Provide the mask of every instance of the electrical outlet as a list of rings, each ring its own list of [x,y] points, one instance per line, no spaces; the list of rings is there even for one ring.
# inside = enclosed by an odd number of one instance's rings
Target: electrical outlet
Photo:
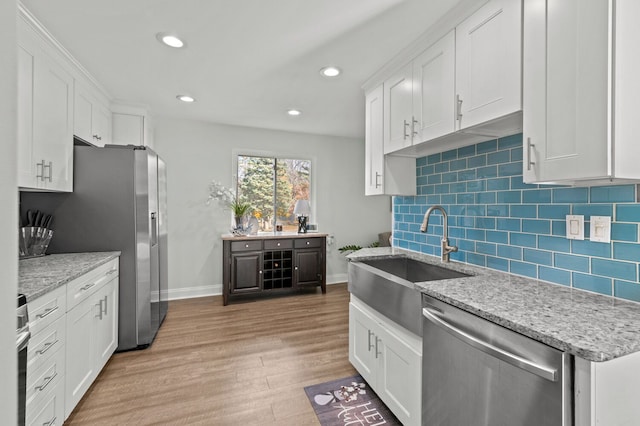
[[[566,238],[569,239],[580,240],[584,240],[584,215],[566,215]]]
[[[596,242],[610,243],[611,239],[611,217],[605,216],[591,216],[590,221],[590,240]]]

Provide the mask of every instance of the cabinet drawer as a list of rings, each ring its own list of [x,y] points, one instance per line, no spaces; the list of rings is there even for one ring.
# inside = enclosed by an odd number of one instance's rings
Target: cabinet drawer
[[[32,302],[28,302],[29,320],[29,325],[32,335],[35,335],[63,316],[66,310],[66,286],[64,285],[36,299]]]
[[[235,252],[238,251],[257,251],[262,250],[262,240],[256,241],[239,241],[231,243],[231,251]]]
[[[52,358],[57,351],[64,347],[66,332],[66,322],[64,318],[60,318],[44,329],[32,335],[28,345],[27,366],[27,371],[35,371],[45,364],[48,360]]]
[[[322,247],[323,238],[300,238],[295,240],[295,248],[311,248]]]
[[[281,240],[265,240],[264,243],[264,249],[266,250],[270,250],[289,249],[293,247],[293,241],[289,239],[285,239]]]
[[[114,259],[106,263],[67,284],[67,311],[69,311],[79,303],[84,300],[97,291],[100,287],[119,275],[119,266],[118,259]]]
[[[47,426],[62,425],[64,420],[64,391],[63,380],[58,385],[51,389],[51,391],[44,394],[37,403],[31,404],[26,408],[26,425],[31,426]]]
[[[39,368],[31,371],[27,370],[27,383],[26,398],[27,412],[31,407],[40,406],[43,400],[58,386],[64,387],[65,363],[65,350],[59,350],[54,353],[52,357]]]

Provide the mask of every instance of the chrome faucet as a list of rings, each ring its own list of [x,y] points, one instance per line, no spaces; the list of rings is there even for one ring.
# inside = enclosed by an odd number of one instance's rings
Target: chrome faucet
[[[447,214],[445,210],[442,206],[436,205],[429,208],[426,212],[424,216],[423,222],[419,230],[424,233],[427,230],[429,218],[431,214],[434,210],[439,210],[443,217],[443,237],[441,241],[441,258],[442,262],[449,262],[449,254],[452,252],[458,252],[458,246],[449,246],[448,235],[448,223]]]

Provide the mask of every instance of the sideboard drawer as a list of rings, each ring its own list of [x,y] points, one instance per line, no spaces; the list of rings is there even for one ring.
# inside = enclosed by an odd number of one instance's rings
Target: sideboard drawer
[[[56,289],[39,297],[33,301],[28,301],[29,319],[29,327],[32,335],[36,334],[47,327],[66,313],[66,285],[62,285]]]
[[[322,238],[300,238],[295,240],[295,248],[312,248],[321,247],[324,239]]]
[[[270,250],[291,249],[293,246],[293,241],[290,239],[279,239],[275,240],[265,240],[264,243],[264,249],[266,250]]]
[[[262,240],[253,241],[245,240],[243,241],[236,241],[231,243],[231,251],[235,252],[240,251],[257,251],[262,250]]]

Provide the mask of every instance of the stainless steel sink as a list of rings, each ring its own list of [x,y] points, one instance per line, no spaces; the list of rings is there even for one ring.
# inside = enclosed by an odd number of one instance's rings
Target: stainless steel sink
[[[349,262],[348,269],[348,288],[350,293],[390,319],[401,325],[418,336],[422,336],[422,303],[419,291],[415,289],[413,283],[427,281],[467,277],[469,275],[438,266],[429,264],[403,257],[393,257],[395,258],[375,259]]]
[[[469,275],[457,271],[407,258],[398,257],[393,258],[366,260],[361,262],[403,279],[414,283],[419,282],[468,277]]]

